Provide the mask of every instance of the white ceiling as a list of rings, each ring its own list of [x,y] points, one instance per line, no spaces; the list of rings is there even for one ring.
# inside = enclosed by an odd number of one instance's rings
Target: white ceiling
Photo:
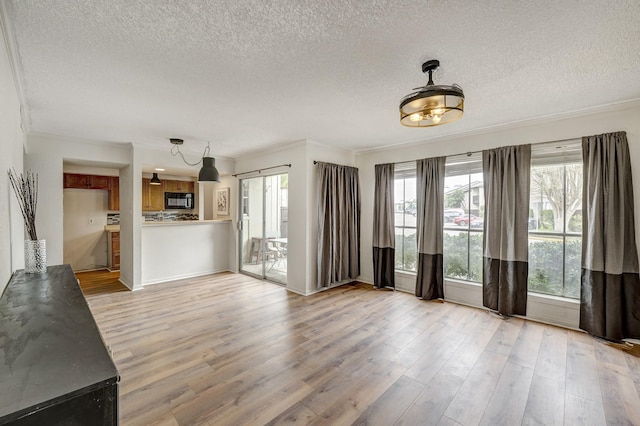
[[[89,139],[139,143],[169,149],[168,137],[185,138],[185,149],[200,153],[209,140],[214,156],[237,157],[254,150],[303,139],[358,150],[422,140],[640,98],[640,1],[562,0],[508,1],[301,0],[190,0],[15,0],[5,4],[18,48],[31,131]],[[466,95],[463,119],[445,126],[424,129],[406,128],[399,124],[398,101],[413,88],[427,83],[420,64],[431,58],[440,59],[441,67],[434,76],[435,84],[461,84]]]

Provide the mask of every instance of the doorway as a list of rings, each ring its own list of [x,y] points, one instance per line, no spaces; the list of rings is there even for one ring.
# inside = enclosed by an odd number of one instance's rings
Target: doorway
[[[240,236],[240,271],[247,274],[285,285],[287,284],[288,216],[288,173],[240,179],[240,206],[239,210]]]

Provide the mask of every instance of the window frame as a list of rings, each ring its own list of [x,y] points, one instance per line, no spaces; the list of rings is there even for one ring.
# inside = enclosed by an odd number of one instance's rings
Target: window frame
[[[406,226],[405,206],[403,205],[403,212],[395,212],[395,199],[399,199],[394,189],[394,238],[398,235],[397,230],[401,230],[402,239],[401,260],[402,269],[397,266],[398,248],[396,246],[394,265],[394,270],[404,273],[417,273],[417,240],[416,243],[416,269],[405,269],[406,261],[406,230],[412,230],[417,237],[417,224],[414,226]],[[394,168],[394,188],[398,181],[402,180],[402,185],[403,191],[401,201],[405,204],[407,203],[406,190],[407,180],[411,179],[416,180],[416,173],[417,169],[415,161],[404,163],[396,164]],[[402,225],[396,224],[395,215],[398,213],[402,213]],[[417,204],[417,193],[412,203]],[[414,216],[417,217],[417,210]],[[417,182],[414,184],[417,186]]]
[[[561,232],[553,230],[548,231],[528,230],[528,245],[531,245],[531,236],[537,237],[541,239],[545,237],[560,238],[562,243],[562,294],[543,291],[536,289],[530,287],[532,269],[529,268],[527,288],[528,292],[538,295],[543,295],[556,297],[573,300],[580,300],[580,283],[577,283],[578,292],[576,296],[567,295],[567,238],[578,238],[582,245],[582,230],[578,231],[569,231],[568,229],[571,218],[567,218],[567,166],[578,166],[576,170],[581,170],[582,164],[581,152],[577,150],[575,145],[569,145],[564,147],[556,147],[556,149],[563,148],[563,151],[554,156],[548,154],[536,159],[536,151],[532,149],[531,179],[533,179],[533,174],[534,168],[539,168],[557,166],[562,166],[563,175],[562,178],[562,204],[563,208],[562,215],[563,228]],[[528,262],[531,263],[531,250],[529,250],[529,255]]]
[[[484,206],[484,180],[482,166],[482,152],[477,152],[447,157],[445,168],[445,183],[447,178],[453,177],[466,176],[467,180],[466,186],[468,189],[465,202],[467,209],[467,214],[471,215],[471,207],[473,204],[473,197],[478,197],[478,206]],[[482,282],[482,270],[478,281],[471,278],[472,260],[471,252],[472,242],[472,235],[481,235],[484,242],[484,226],[477,229],[471,227],[470,219],[465,228],[462,228],[458,225],[452,225],[443,221],[443,242],[446,237],[447,231],[467,233],[466,262],[466,277],[452,276],[446,275],[447,271],[445,266],[447,255],[443,246],[443,275],[444,279],[464,281],[477,284]],[[475,195],[472,186],[474,181],[473,176],[479,174],[482,176],[482,191]],[[444,207],[445,210],[452,207]],[[484,215],[482,217],[484,221]]]

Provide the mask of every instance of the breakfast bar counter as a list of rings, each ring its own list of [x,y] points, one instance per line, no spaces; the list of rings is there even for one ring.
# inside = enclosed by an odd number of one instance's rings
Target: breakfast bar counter
[[[142,286],[146,285],[215,273],[230,270],[231,263],[236,254],[230,241],[233,235],[231,220],[199,220],[197,221],[187,221],[143,222],[141,229],[141,276]]]

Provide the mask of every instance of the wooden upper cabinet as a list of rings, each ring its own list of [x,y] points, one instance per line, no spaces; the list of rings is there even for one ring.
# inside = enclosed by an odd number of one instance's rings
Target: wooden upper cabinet
[[[184,182],[184,181],[182,182],[184,190],[181,190],[181,191],[189,193],[194,193],[195,185],[193,181]]]
[[[66,188],[95,189],[99,189],[110,190],[110,176],[85,175],[81,174],[64,173],[64,180],[63,187]]]
[[[150,207],[151,202],[150,201],[150,179],[143,178],[142,181],[142,210],[145,211],[151,210]]]
[[[150,179],[142,178],[142,211],[159,211],[164,210],[164,190],[163,185],[150,185]]]
[[[119,177],[111,177],[110,180],[109,187],[108,210],[115,211],[120,211],[119,198]]]
[[[72,174],[68,173],[64,173],[64,185],[63,183],[64,188],[76,188],[87,189],[90,175]]]
[[[108,205],[108,210],[115,211],[119,211],[120,207],[119,202],[119,177],[109,176],[90,175],[67,173],[63,173],[63,187],[66,188],[92,189],[99,190],[109,190]]]
[[[194,191],[194,181],[167,180],[163,180],[164,186],[164,192],[172,192],[193,193]]]
[[[102,189],[109,190],[110,188],[110,177],[108,176],[102,176],[90,175],[89,184],[89,189]]]

